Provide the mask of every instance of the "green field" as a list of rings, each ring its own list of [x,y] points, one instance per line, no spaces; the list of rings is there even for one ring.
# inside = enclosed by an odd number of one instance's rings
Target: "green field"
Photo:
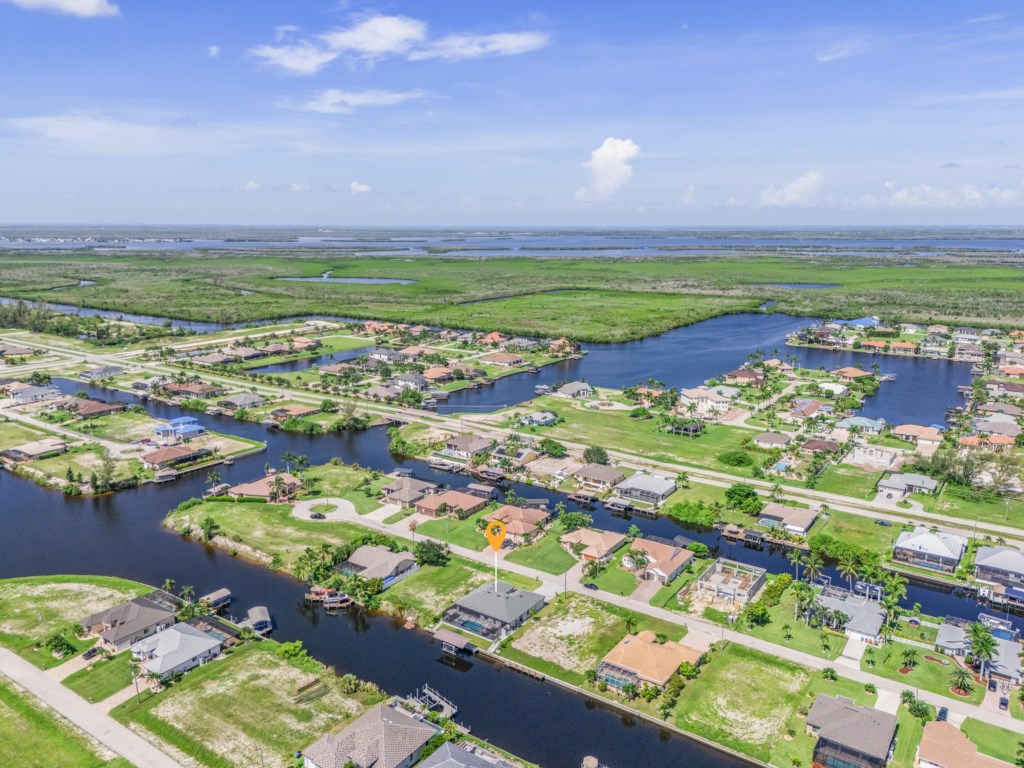
[[[574,566],[577,560],[564,549],[559,539],[564,533],[564,527],[555,521],[544,536],[530,545],[517,547],[506,555],[506,560],[556,575],[564,573]]]
[[[796,598],[792,590],[786,590],[777,606],[769,607],[771,620],[767,625],[751,627],[747,626],[735,627],[746,633],[770,642],[833,661],[840,656],[847,642],[846,637],[832,633],[825,634],[820,630],[809,627],[801,619],[794,619],[794,611],[796,604]]]
[[[1021,744],[1024,740],[1019,733],[1005,729],[968,717],[961,726],[961,730],[978,748],[978,752],[1016,766],[1021,748]]]
[[[15,578],[0,581],[0,643],[40,668],[55,667],[68,659],[55,659],[51,653],[36,646],[50,635],[60,632],[79,652],[95,644],[95,638],[81,639],[76,637],[78,622],[83,618],[153,590],[150,586],[112,577],[56,575],[54,576]]]
[[[0,259],[7,296],[46,300],[54,287],[62,286],[61,299],[67,303],[146,313],[159,306],[169,316],[200,320],[235,321],[320,313],[327,307],[341,315],[442,324],[478,329],[612,341],[637,338],[725,312],[755,310],[766,297],[776,301],[773,311],[815,316],[855,317],[870,313],[890,317],[897,306],[900,320],[924,321],[953,320],[984,326],[1023,322],[1022,314],[1007,314],[1007,308],[1024,307],[1023,289],[1014,268],[981,251],[945,259],[914,258],[912,268],[892,263],[883,252],[876,256],[833,254],[824,255],[763,253],[679,254],[667,249],[661,258],[559,258],[557,249],[546,259],[513,257],[513,251],[494,253],[508,258],[459,258],[458,247],[435,248],[436,257],[382,257],[337,255],[297,248],[268,254],[223,254],[202,258],[180,253],[68,254],[8,251]],[[338,277],[394,277],[415,280],[411,285],[314,284],[277,281],[274,277],[318,275],[329,269]],[[839,284],[839,288],[812,291],[777,288],[772,283],[815,282]],[[96,280],[98,285],[75,287],[78,279]]]
[[[592,581],[600,590],[622,596],[629,596],[639,586],[636,575],[620,566],[623,556],[629,553],[629,544],[627,543],[619,549],[603,569],[601,573]]]
[[[871,500],[874,495],[874,486],[879,477],[879,472],[869,472],[857,467],[839,464],[830,466],[818,479],[814,489],[821,492],[838,494],[864,500]]]
[[[154,437],[156,427],[164,422],[152,418],[147,412],[139,413],[128,410],[118,413],[73,422],[68,426],[72,429],[99,439],[127,443],[143,438],[150,438]]]
[[[928,512],[970,520],[1024,528],[1024,501],[1011,497],[1000,498],[979,496],[974,498],[966,498],[956,493],[948,485],[943,488],[938,497],[924,494],[913,494],[911,498],[921,503]]]
[[[495,505],[489,504],[477,512],[462,520],[458,520],[454,516],[450,515],[430,520],[419,525],[417,532],[433,538],[442,540],[454,545],[464,547],[475,551],[479,551],[488,545],[484,533],[476,528],[479,520],[494,510]]]
[[[0,420],[0,451],[29,442],[33,442],[47,435],[41,431],[12,421]]]
[[[551,676],[578,685],[585,683],[585,671],[596,668],[601,659],[627,634],[627,617],[632,612],[576,593],[568,593],[551,602],[513,634],[512,641],[501,650],[501,655]],[[640,614],[631,614],[634,621],[633,632],[648,630],[665,635],[669,641],[679,641],[685,634],[685,627]]]
[[[314,481],[312,495],[317,496],[342,498],[351,502],[355,507],[358,514],[365,514],[380,507],[380,488],[392,479],[387,477],[345,464],[326,464],[309,468],[303,476]]]
[[[109,761],[102,759],[86,737],[27,694],[17,694],[8,683],[0,677],[0,764],[7,766],[18,766],[74,768],[131,768],[131,763],[121,758]]]
[[[89,702],[99,702],[120,691],[132,683],[131,666],[131,651],[126,651],[112,657],[104,657],[96,659],[87,667],[77,671],[63,681],[64,685],[77,693]]]
[[[140,705],[134,697],[110,712],[119,721],[137,724],[203,765],[212,768],[231,768],[238,765],[261,765],[274,766],[290,766],[293,753],[304,749],[324,733],[353,719],[384,697],[373,690],[342,694],[336,677],[311,659],[301,666],[288,662],[277,653],[278,644],[269,641],[243,646],[222,660],[194,669],[179,682],[158,695],[144,696]],[[298,687],[317,676],[329,689],[322,698],[300,703],[293,700]]]
[[[861,662],[861,669],[899,682],[909,688],[918,688],[952,698],[978,704],[984,697],[984,687],[976,683],[970,696],[965,698],[954,695],[951,691],[950,674],[953,668],[953,660],[937,652],[911,646],[899,642],[895,642],[887,646],[874,650],[875,665],[870,667],[867,653]],[[902,653],[911,647],[919,653],[916,667],[907,674],[901,674],[899,670],[903,666]],[[950,661],[949,666],[925,660],[925,655]]]
[[[77,474],[81,474],[87,483],[93,472],[99,473],[102,467],[104,447],[97,445],[71,447],[66,453],[49,458],[28,462],[27,466],[64,481],[69,469]],[[152,471],[146,470],[138,459],[115,459],[113,480],[118,481],[134,476],[141,478],[152,477]]]

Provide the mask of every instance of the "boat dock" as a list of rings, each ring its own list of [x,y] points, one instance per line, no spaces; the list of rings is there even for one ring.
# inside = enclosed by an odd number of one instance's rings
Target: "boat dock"
[[[432,687],[425,684],[422,689],[418,690],[413,694],[408,695],[404,700],[416,710],[424,714],[434,712],[447,719],[454,719],[459,709],[454,703]]]

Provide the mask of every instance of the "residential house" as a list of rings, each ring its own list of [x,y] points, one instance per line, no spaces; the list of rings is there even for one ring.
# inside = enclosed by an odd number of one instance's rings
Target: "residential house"
[[[515,350],[528,352],[540,347],[540,342],[522,337],[513,337],[499,346],[503,350]]]
[[[33,349],[6,344],[0,344],[0,357],[12,358],[15,357],[24,357],[33,355]]]
[[[884,428],[885,422],[882,420],[877,420],[859,416],[854,416],[841,419],[836,423],[836,427],[850,431],[855,430],[861,434],[879,434]]]
[[[955,354],[955,359],[960,361],[978,363],[984,362],[985,357],[983,348],[978,345],[971,343],[962,343],[956,345]]]
[[[700,662],[702,654],[677,642],[658,642],[654,632],[646,630],[634,635],[627,635],[605,655],[597,669],[597,679],[605,682],[610,686],[620,690],[629,683],[639,688],[646,687],[663,688],[683,663],[687,662],[696,666]]]
[[[867,444],[865,445],[855,445],[846,459],[846,463],[876,467],[887,469],[893,466],[899,458],[900,452],[894,449],[876,445]]]
[[[966,449],[978,448],[980,447],[989,450],[1000,451],[1015,446],[1015,439],[1009,435],[990,434],[986,435],[965,435],[958,438],[958,445]]]
[[[803,443],[801,447],[801,451],[813,454],[839,454],[842,450],[842,446],[834,441],[818,439],[812,439]]]
[[[889,343],[885,341],[869,339],[861,342],[861,349],[876,352],[883,352],[887,347]]]
[[[922,738],[916,751],[915,768],[1010,768],[1010,763],[1003,762],[978,752],[978,748],[959,728],[948,721],[936,721],[925,722]]]
[[[43,401],[59,397],[63,394],[56,387],[48,386],[39,386],[27,385],[16,389],[12,388],[9,390],[10,396],[15,405],[24,405]]]
[[[481,363],[506,367],[512,367],[524,364],[524,358],[517,354],[502,352],[498,352],[483,357],[479,359]]]
[[[248,360],[257,359],[264,356],[264,350],[243,346],[233,346],[224,350],[224,354],[244,360]]]
[[[561,536],[560,541],[566,550],[584,560],[589,560],[601,563],[607,563],[621,546],[626,543],[626,537],[619,533],[587,528],[579,528]],[[577,549],[581,550],[577,556]]]
[[[975,410],[980,413],[992,414],[993,413],[999,413],[1017,418],[1024,417],[1024,408],[1004,402],[989,402],[978,406]]]
[[[237,410],[255,408],[260,407],[266,403],[265,398],[260,395],[253,393],[238,393],[220,401],[219,405],[228,409]]]
[[[116,653],[122,652],[141,639],[153,635],[175,624],[175,610],[181,602],[164,593],[155,592],[149,595],[137,597],[126,602],[84,618],[79,622],[82,628],[87,634],[98,635],[100,645]]]
[[[729,397],[718,393],[705,386],[700,386],[695,388],[681,389],[679,395],[680,410],[686,412],[692,404],[697,411],[704,412],[726,412],[730,407],[731,401]]]
[[[269,500],[281,501],[293,497],[301,488],[301,481],[288,472],[272,474],[253,482],[239,484],[228,489],[228,495],[233,498],[259,498]]]
[[[420,764],[417,768],[516,768],[511,763],[473,743],[464,741],[457,745],[450,742],[446,742]]]
[[[540,594],[514,587],[508,583],[488,581],[457,601],[444,613],[444,621],[453,626],[466,629],[476,634],[493,640],[504,636],[513,631],[544,606],[545,598]]]
[[[1004,546],[980,546],[977,551],[975,560],[976,566],[976,575],[979,580],[1003,585],[1020,589],[1024,589],[1024,553],[1014,547]]]
[[[363,545],[356,549],[345,562],[334,567],[343,574],[355,575],[367,580],[381,578],[385,589],[393,585],[416,569],[416,558],[411,552],[393,552],[385,545]]]
[[[184,440],[189,440],[199,436],[205,432],[205,428],[200,425],[195,417],[177,417],[165,423],[157,425],[154,431],[158,438],[175,441]]]
[[[830,371],[831,375],[839,377],[843,381],[849,382],[872,377],[873,373],[854,367],[847,366]]]
[[[880,325],[880,319],[876,316],[869,316],[857,319],[849,320],[842,320],[838,319],[833,321],[835,325],[861,329],[876,328]]]
[[[723,558],[718,558],[698,579],[696,585],[698,595],[713,602],[723,600],[741,606],[751,601],[764,584],[766,579],[766,570]]]
[[[416,512],[432,517],[437,517],[452,513],[459,517],[471,515],[486,506],[489,500],[475,495],[455,490],[449,490],[442,493],[424,497],[414,503]]]
[[[397,387],[388,385],[375,385],[367,389],[364,394],[367,399],[376,400],[392,400],[400,396],[403,390]]]
[[[764,366],[780,372],[782,373],[789,374],[793,372],[793,367],[787,363],[777,358],[773,358],[764,361]]]
[[[431,353],[428,348],[416,345],[404,348],[398,351],[404,362],[414,362],[424,355]]]
[[[578,345],[563,337],[558,339],[552,340],[549,344],[549,354],[560,356],[571,355],[578,351]]]
[[[191,362],[202,365],[214,366],[217,365],[226,365],[236,362],[238,358],[228,354],[215,352],[203,355],[199,355],[191,358]]]
[[[306,351],[318,348],[321,341],[302,336],[296,336],[291,341],[291,348],[297,351]]]
[[[638,575],[641,579],[666,584],[673,580],[681,573],[693,556],[691,550],[654,538],[636,538],[629,546],[629,551],[639,551],[644,553],[646,558],[641,567],[628,553],[622,557],[622,566]]]
[[[505,443],[495,447],[491,453],[491,463],[497,465],[507,461],[512,467],[517,469],[532,461],[538,457],[537,451],[532,447],[528,445],[516,444],[510,445]]]
[[[842,627],[846,636],[859,641],[877,645],[881,642],[886,615],[880,603],[865,595],[858,595],[843,589],[830,589],[825,591],[818,597],[818,604],[829,611],[841,613],[848,618]]]
[[[194,448],[183,445],[172,445],[155,450],[142,456],[143,463],[146,468],[156,470],[168,468],[176,465],[190,462],[211,455],[210,451],[206,449]]]
[[[0,452],[0,456],[15,462],[31,461],[46,457],[62,454],[67,451],[67,443],[63,440],[53,437],[45,437],[34,441],[9,448]]]
[[[902,333],[907,334],[914,334],[923,332],[924,329],[919,325],[911,323],[900,323],[898,327]]]
[[[469,363],[450,363],[448,367],[452,372],[461,371],[465,379],[472,379],[481,378],[486,376],[486,372],[482,369]]]
[[[999,413],[994,413],[981,418],[973,420],[971,426],[977,432],[985,434],[998,435],[1002,435],[1015,438],[1021,434],[1022,430],[1016,418],[1007,414]]]
[[[155,634],[142,639],[131,645],[131,653],[141,664],[143,674],[160,678],[186,672],[215,658],[220,654],[223,643],[207,633],[187,624],[177,624]]]
[[[918,448],[936,448],[941,445],[942,439],[942,434],[940,430],[934,427],[909,424],[904,424],[893,427],[891,433],[893,437],[911,442],[918,446]]]
[[[345,768],[350,765],[359,768],[409,768],[419,761],[424,747],[440,730],[417,716],[410,715],[399,708],[380,703],[369,710],[336,734],[328,733],[303,751],[303,768]]]
[[[369,359],[388,364],[401,363],[404,359],[399,351],[389,348],[376,348],[367,355]]]
[[[913,493],[919,493],[934,494],[938,487],[938,483],[935,479],[916,473],[893,473],[878,481],[877,486],[879,493],[884,493],[887,499],[897,498],[901,500]]]
[[[661,505],[676,489],[676,481],[659,475],[650,475],[643,472],[638,472],[622,481],[615,486],[615,493],[622,498],[657,505]]]
[[[304,417],[313,415],[320,412],[318,408],[309,405],[299,404],[288,404],[275,409],[269,413],[269,417],[274,421],[283,422],[291,419]]]
[[[318,367],[318,374],[322,376],[344,376],[347,372],[357,370],[357,366],[350,363],[342,362],[336,363]]]
[[[952,338],[955,343],[969,343],[976,344],[980,342],[981,338],[978,329],[971,327],[958,327],[953,330],[953,334]]]
[[[86,381],[103,379],[121,375],[125,372],[123,367],[111,365],[107,365],[83,371],[78,376]]]
[[[835,697],[819,694],[807,715],[807,732],[818,736],[818,740],[814,748],[813,763],[828,768],[883,768],[888,760],[897,729],[897,716],[871,707],[856,705],[852,699],[840,696]]]
[[[524,426],[548,426],[556,423],[559,417],[555,412],[547,410],[543,410],[523,417],[520,423]]]
[[[724,375],[723,381],[728,384],[734,384],[738,386],[753,386],[758,387],[762,386],[765,380],[765,373],[760,370],[748,368],[741,368],[729,372]]]
[[[834,382],[824,381],[826,382],[819,382],[817,386],[820,391],[831,397],[840,397],[846,394],[849,390],[848,386]]]
[[[224,394],[226,390],[223,386],[199,382],[183,383],[170,382],[163,387],[169,394],[190,399],[207,399]]]
[[[612,466],[599,464],[585,464],[574,473],[574,477],[581,486],[595,490],[606,491],[625,479],[625,475],[620,471]]]
[[[895,561],[926,569],[949,573],[955,572],[966,549],[968,543],[964,537],[948,533],[932,533],[926,526],[917,526],[914,530],[901,532],[894,546],[893,557]]]
[[[498,346],[506,342],[508,337],[505,336],[499,332],[491,332],[481,337],[479,341],[483,344],[493,346]]]
[[[506,527],[506,538],[516,544],[524,544],[528,540],[534,540],[542,533],[545,525],[551,518],[551,513],[545,510],[536,508],[505,505],[483,517],[488,521],[499,521],[504,523]]]
[[[596,393],[592,386],[585,382],[581,381],[573,381],[565,384],[553,391],[552,394],[559,397],[570,399],[575,399],[589,397],[593,397]]]
[[[766,450],[783,449],[790,445],[792,441],[792,437],[785,434],[774,432],[767,432],[761,434],[754,438],[753,442],[758,447]]]
[[[790,411],[784,417],[786,420],[799,422],[825,415],[831,415],[835,410],[835,405],[831,402],[810,398],[798,398],[793,401]]]
[[[381,490],[387,503],[397,505],[402,508],[411,508],[428,493],[435,491],[439,487],[436,483],[425,481],[410,477],[404,476],[395,479],[383,486]]]
[[[430,383],[427,378],[421,374],[409,372],[401,373],[394,377],[394,381],[395,385],[402,389],[409,389],[418,392],[424,392],[429,389]]]
[[[54,408],[62,408],[72,413],[81,419],[88,419],[122,412],[127,409],[127,405],[123,403],[107,403],[86,398],[70,397],[54,403]]]
[[[490,451],[492,446],[492,440],[474,435],[460,435],[446,440],[445,447],[443,454],[453,458],[469,461]]]
[[[818,509],[789,506],[769,501],[762,509],[758,516],[758,523],[767,527],[781,530],[801,536],[805,536],[819,516]]]
[[[427,382],[434,385],[446,383],[452,381],[454,378],[452,370],[446,367],[440,366],[435,366],[425,370],[422,375]]]

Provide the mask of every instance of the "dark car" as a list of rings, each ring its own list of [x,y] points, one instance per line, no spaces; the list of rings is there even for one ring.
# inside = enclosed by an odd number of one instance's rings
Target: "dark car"
[[[989,678],[988,685],[988,690],[993,692],[997,690],[997,682],[994,678]]]
[[[940,707],[937,714],[936,720],[940,722],[946,721],[948,716],[948,707]]]
[[[885,527],[892,527],[892,523],[888,520],[876,519],[873,524],[879,525]]]
[[[326,519],[326,514],[319,512],[311,512],[310,515],[310,519],[317,520],[322,520]]]
[[[583,587],[590,590],[598,590],[598,588],[596,584],[588,583],[584,583]]]
[[[83,653],[82,658],[85,660],[90,660],[92,659],[101,653],[102,649],[97,646],[93,646],[95,647],[90,648]]]
[[[1002,696],[999,701],[999,710],[1008,710],[1009,702],[1008,697]]]

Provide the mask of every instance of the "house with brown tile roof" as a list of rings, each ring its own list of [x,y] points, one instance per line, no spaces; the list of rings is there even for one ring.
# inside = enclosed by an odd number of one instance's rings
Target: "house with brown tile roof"
[[[659,643],[654,632],[646,630],[634,635],[626,635],[603,659],[597,669],[598,679],[606,682],[613,687],[619,689],[630,683],[638,687],[651,686],[662,689],[683,663],[699,664],[702,656],[700,652],[685,647],[676,642]]]
[[[942,440],[942,434],[937,428],[911,424],[902,424],[892,428],[891,433],[893,437],[911,442],[919,446],[937,446],[941,444]]]
[[[478,360],[482,363],[496,365],[506,367],[511,367],[520,365],[524,362],[524,358],[518,354],[503,352],[498,352],[483,357]]]
[[[450,512],[460,518],[474,513],[486,506],[489,500],[478,496],[455,490],[450,490],[442,493],[424,497],[415,503],[416,512],[432,517],[438,517]]]
[[[451,369],[441,366],[434,366],[423,371],[423,377],[433,384],[445,383],[453,380],[453,374]]]
[[[979,753],[976,745],[970,741],[966,735],[948,721],[930,721],[925,724],[923,734],[916,753],[915,768],[1009,768],[1010,764]]]
[[[234,498],[259,498],[280,501],[287,499],[295,495],[301,489],[301,481],[289,472],[271,474],[252,482],[239,484],[228,489],[228,495]],[[279,478],[281,489],[277,489]]]
[[[162,469],[203,457],[211,452],[204,449],[191,448],[184,445],[172,445],[153,451],[142,456],[142,461],[146,468],[153,469]]]
[[[637,538],[629,546],[630,553],[635,550],[643,552],[647,558],[638,574],[643,580],[652,580],[666,584],[678,576],[693,557],[693,553],[687,549],[653,539]],[[637,572],[636,564],[628,554],[622,558],[622,565],[628,570]]]
[[[524,544],[527,537],[534,539],[543,532],[543,526],[551,518],[551,514],[545,510],[534,508],[505,505],[483,517],[488,521],[500,521],[505,523],[507,538],[517,544]]]
[[[604,563],[608,562],[614,554],[626,541],[626,537],[620,533],[587,528],[580,528],[560,536],[560,541],[567,552],[583,559]]]
[[[318,408],[312,406],[301,404],[290,404],[277,408],[269,413],[270,418],[276,421],[285,421],[292,418],[299,418],[312,415],[320,412]]]

